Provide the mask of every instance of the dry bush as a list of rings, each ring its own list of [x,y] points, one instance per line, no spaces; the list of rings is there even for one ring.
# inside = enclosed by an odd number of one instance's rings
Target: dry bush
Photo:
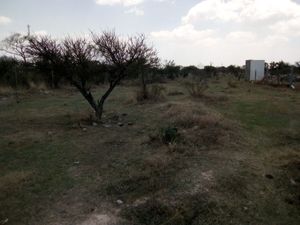
[[[172,104],[168,105],[164,117],[169,120],[173,124],[178,127],[185,128],[192,128],[196,126],[203,127],[207,127],[209,122],[213,124],[220,120],[220,115],[216,114],[217,113],[209,112],[208,110],[205,106],[201,105],[197,106],[191,103],[186,103],[182,104]]]
[[[184,95],[184,93],[180,91],[174,90],[176,91],[170,91],[168,94],[168,96],[175,96]]]
[[[228,87],[233,88],[237,88],[238,84],[237,86],[237,82],[232,81],[234,80],[230,80],[227,82],[228,86]]]
[[[177,127],[181,138],[181,142],[187,144],[187,146],[209,146],[219,144],[230,144],[229,137],[236,134],[233,132],[239,128],[229,121],[225,119],[219,113],[210,110],[203,105],[199,105],[191,104],[187,101],[186,103],[170,104],[166,106],[164,117],[171,124]],[[182,152],[183,150],[180,146],[179,150]]]
[[[184,85],[188,92],[192,97],[203,97],[205,92],[208,88],[208,86],[206,82],[204,81],[199,81],[201,82],[196,81],[192,82],[190,81],[186,81],[185,80]]]
[[[29,83],[28,81],[29,89],[32,90],[38,90],[43,91],[48,89],[46,84],[44,82],[40,82],[36,83],[31,81]]]
[[[165,90],[166,90],[164,86],[160,85],[152,85],[149,92],[149,98],[153,100],[159,100],[164,98],[164,94]]]
[[[146,90],[140,89],[136,91],[136,100],[137,102],[152,101],[159,101],[164,99],[164,93],[166,89],[164,86],[156,84],[157,85],[152,85],[149,89],[147,88]]]
[[[6,95],[10,94],[14,92],[13,88],[12,88],[8,86],[0,86],[0,95]]]

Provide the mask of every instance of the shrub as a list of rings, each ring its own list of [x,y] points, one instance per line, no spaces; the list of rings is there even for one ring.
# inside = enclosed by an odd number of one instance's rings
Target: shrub
[[[233,88],[237,88],[237,83],[231,80],[230,80],[227,82],[228,86],[228,87]]]
[[[160,100],[164,98],[164,95],[165,87],[161,85],[152,85],[149,90],[148,88],[145,89],[139,89],[136,93],[136,98],[137,102],[142,102],[146,100],[156,101]]]
[[[179,135],[178,131],[176,127],[169,127],[171,126],[164,128],[161,129],[161,138],[163,142],[163,143],[167,144],[172,143],[176,141],[178,139]]]
[[[204,96],[204,92],[206,91],[208,87],[207,82],[202,80],[203,81],[198,82],[194,81],[195,82],[185,82],[184,84],[187,90],[192,97],[202,97]]]

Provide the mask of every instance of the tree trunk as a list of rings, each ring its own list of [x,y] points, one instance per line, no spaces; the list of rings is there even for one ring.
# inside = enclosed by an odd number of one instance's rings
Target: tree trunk
[[[112,82],[111,82],[109,87],[102,97],[100,98],[102,99],[98,100],[95,111],[96,118],[100,121],[101,121],[103,112],[103,109],[104,103],[107,98],[111,93],[118,83],[119,83],[120,79],[118,79],[116,80]]]
[[[107,98],[111,93],[113,90],[117,85],[122,78],[124,76],[119,76],[119,78],[111,82],[109,87],[102,97],[101,98],[101,99],[96,102],[93,96],[90,91],[83,87],[75,81],[71,80],[71,84],[75,86],[80,92],[83,96],[88,102],[93,109],[95,113],[97,120],[101,121],[103,112],[103,109],[104,103]]]
[[[101,121],[102,117],[103,109],[103,105],[104,101],[102,104],[97,106],[95,110],[94,108],[95,112],[95,115],[97,119],[97,120]]]

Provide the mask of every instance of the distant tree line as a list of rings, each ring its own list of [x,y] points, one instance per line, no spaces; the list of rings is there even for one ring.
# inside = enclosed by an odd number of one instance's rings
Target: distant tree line
[[[90,39],[78,38],[66,38],[62,40],[55,39],[48,36],[26,36],[19,34],[14,34],[10,36],[2,41],[1,49],[5,54],[0,57],[0,85],[4,85],[14,87],[29,87],[33,84],[41,82],[45,83],[49,88],[58,88],[67,84],[74,86],[88,102],[95,112],[96,117],[100,120],[102,116],[104,102],[114,89],[123,79],[141,79],[145,95],[146,93],[146,84],[150,82],[160,82],[166,79],[172,79],[190,77],[201,80],[206,78],[224,76],[230,74],[239,79],[243,78],[245,73],[245,68],[233,65],[225,67],[215,67],[210,65],[199,68],[193,65],[184,67],[176,65],[174,61],[168,61],[161,63],[154,48],[147,45],[145,35],[140,35],[126,38],[120,37],[113,31],[106,31],[99,34],[91,33]],[[266,64],[266,71],[272,75],[286,74],[292,72],[299,73],[300,63],[293,65],[281,61]],[[93,85],[103,84],[108,83],[108,87],[101,97],[97,98],[93,95],[91,89]]]
[[[16,85],[29,88],[32,83],[44,82],[49,88],[58,88],[69,83],[65,76],[60,75],[55,68],[52,68],[50,63],[46,61],[26,62],[25,64],[22,60],[9,56],[0,56],[0,85],[7,86],[16,87]],[[193,65],[184,67],[177,65],[172,61],[167,61],[166,63],[158,64],[148,68],[141,68],[137,62],[126,69],[128,74],[125,79],[139,79],[142,73],[143,73],[147,82],[160,82],[167,79],[173,80],[172,79],[189,77],[202,79],[212,77],[217,77],[231,74],[238,78],[244,77],[244,68],[242,67],[231,65],[227,67],[222,67],[206,66],[203,68],[199,68]],[[91,60],[88,62],[89,72],[89,83],[96,85],[107,83],[109,78],[110,65],[95,60]],[[67,66],[65,64],[61,66]]]

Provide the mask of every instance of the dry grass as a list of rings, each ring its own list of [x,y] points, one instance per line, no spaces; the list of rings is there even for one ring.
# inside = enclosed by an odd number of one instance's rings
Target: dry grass
[[[107,102],[105,108],[105,118],[112,126],[91,126],[88,116],[88,105],[77,92],[58,90],[46,95],[36,94],[29,95],[19,104],[2,101],[1,113],[0,164],[1,171],[0,184],[0,221],[9,218],[9,224],[80,224],[94,214],[106,214],[107,211],[128,221],[115,224],[158,224],[181,225],[204,224],[281,224],[298,225],[299,221],[299,144],[299,111],[298,96],[292,92],[252,85],[254,91],[249,93],[250,84],[240,82],[236,89],[229,89],[234,95],[226,91],[227,78],[216,84],[210,84],[209,89],[202,99],[195,99],[188,96],[165,96],[165,100],[146,104],[126,104],[127,96],[134,94],[134,89],[126,86],[119,86]],[[159,132],[161,127],[176,127],[180,136],[180,141],[166,145],[159,141],[155,145],[145,141],[151,132]],[[184,91],[182,86],[174,81],[163,85],[170,90]],[[208,94],[214,100],[217,96],[228,97],[226,104],[214,104],[213,100],[208,101]],[[86,130],[69,128],[85,119]],[[134,123],[130,126],[116,126],[121,116],[121,122],[129,121]],[[275,177],[271,180],[264,177],[266,171]],[[95,92],[100,95],[105,87],[100,86]],[[116,204],[117,199],[122,199],[123,204]],[[203,195],[206,199],[197,198],[197,194]],[[26,170],[35,172],[27,174]]]
[[[238,86],[237,82],[233,81],[234,80],[229,80],[227,83],[228,87],[233,88],[237,88]]]
[[[15,172],[10,172],[1,177],[0,178],[0,192],[8,192],[21,187],[22,183],[26,181],[31,175],[33,173],[26,171],[13,171]]]
[[[183,95],[185,94],[181,91],[173,90],[175,91],[172,91],[168,92],[168,96],[176,96]]]
[[[189,94],[193,97],[199,98],[203,97],[205,93],[208,88],[208,86],[206,82],[204,81],[199,81],[201,82],[195,81],[186,81],[183,83]]]
[[[218,120],[219,120],[220,115],[214,114],[209,114],[209,110],[203,105],[202,104],[196,105],[194,103],[190,102],[187,102],[183,103],[179,103],[169,104],[166,106],[166,110],[164,116],[164,118],[169,120],[170,122],[176,126],[183,128],[192,128],[195,126],[207,126],[208,121],[209,122],[214,123]]]
[[[192,146],[213,146],[218,144],[221,145],[229,145],[231,141],[229,137],[235,135],[238,141],[238,134],[234,133],[239,130],[239,126],[227,120],[220,114],[212,110],[201,104],[197,105],[194,103],[185,102],[185,103],[168,104],[166,107],[167,108],[164,115],[164,119],[169,121],[169,123],[178,128],[180,135],[184,138],[183,143]],[[181,152],[183,152],[182,146],[178,145],[174,148],[177,152],[177,148]]]
[[[166,88],[165,87],[161,85],[155,84],[156,85],[151,85],[149,89],[148,86],[145,91],[141,89],[141,88],[136,91],[136,96],[135,98],[137,102],[143,102],[147,101],[156,102],[164,99],[164,93],[166,90]]]
[[[47,83],[41,82],[36,83],[31,81],[27,84],[29,85],[29,89],[35,91],[33,90],[44,91],[48,89],[48,88],[46,84]]]
[[[12,94],[14,91],[14,89],[8,86],[0,86],[0,95],[5,95]]]

